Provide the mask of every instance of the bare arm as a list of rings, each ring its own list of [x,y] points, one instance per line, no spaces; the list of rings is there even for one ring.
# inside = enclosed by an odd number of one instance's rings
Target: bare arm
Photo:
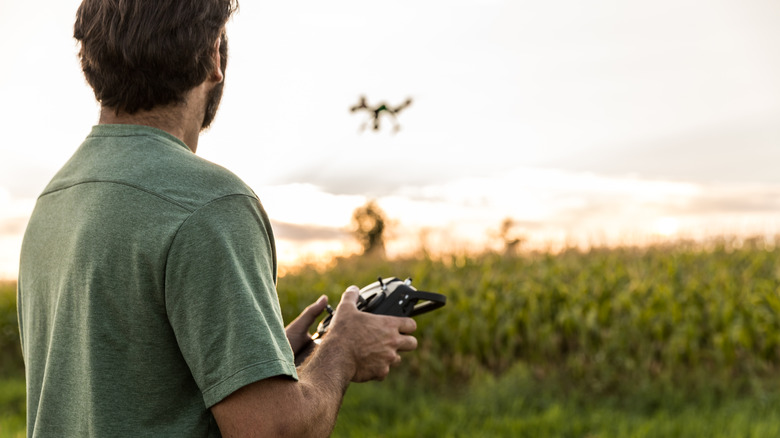
[[[408,334],[417,329],[413,319],[368,314],[357,310],[356,303],[359,292],[353,285],[343,295],[330,326],[328,334],[306,362],[298,370],[299,378],[297,382],[285,377],[270,378],[243,387],[211,408],[223,435],[227,437],[276,437],[295,436],[316,437],[329,435],[333,429],[341,402],[349,383],[384,379],[389,372],[390,367],[401,362],[399,352],[414,350],[417,345],[416,339]]]

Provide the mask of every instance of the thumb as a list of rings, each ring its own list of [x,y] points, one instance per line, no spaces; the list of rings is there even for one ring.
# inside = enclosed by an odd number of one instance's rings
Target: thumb
[[[291,326],[299,327],[303,330],[307,330],[314,323],[316,319],[324,310],[327,304],[327,296],[322,295],[318,300],[305,308],[301,313],[290,325]]]
[[[309,326],[323,312],[327,304],[328,300],[327,296],[321,295],[317,301],[306,307],[301,314],[301,318],[309,320]]]
[[[346,305],[346,306],[351,307],[357,308],[357,303],[360,291],[357,286],[352,285],[348,287],[342,295],[340,302],[339,307]]]
[[[322,313],[326,306],[328,300],[327,296],[323,295],[318,298],[317,301],[307,306],[301,314],[301,316],[311,316],[312,319],[316,318],[318,315]]]

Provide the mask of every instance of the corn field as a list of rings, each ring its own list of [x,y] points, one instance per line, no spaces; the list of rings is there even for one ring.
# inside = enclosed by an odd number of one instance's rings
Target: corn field
[[[780,366],[780,247],[759,239],[717,241],[707,244],[679,243],[645,248],[618,248],[583,251],[572,249],[557,254],[537,253],[513,256],[494,254],[451,256],[438,260],[428,257],[382,262],[345,260],[326,269],[309,269],[286,275],[279,280],[279,294],[286,321],[322,293],[327,294],[331,303],[336,303],[345,287],[353,283],[363,286],[380,276],[412,277],[417,289],[443,293],[449,298],[445,308],[417,317],[419,350],[405,356],[405,370],[430,382],[467,382],[472,375],[488,372],[498,375],[520,361],[530,366],[540,379],[553,375],[583,389],[599,393],[618,391],[626,386],[689,385],[750,385],[773,378]]]

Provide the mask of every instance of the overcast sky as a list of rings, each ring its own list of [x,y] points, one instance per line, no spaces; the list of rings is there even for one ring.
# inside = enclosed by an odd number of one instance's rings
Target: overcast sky
[[[485,244],[504,218],[513,217],[531,241],[631,241],[659,235],[701,236],[723,232],[776,234],[780,223],[780,47],[780,3],[775,0],[541,1],[505,0],[396,1],[391,3],[338,1],[244,2],[228,28],[231,49],[223,104],[212,129],[201,138],[198,154],[232,170],[257,191],[275,224],[281,258],[290,261],[307,254],[354,250],[354,242],[345,231],[353,209],[374,198],[395,222],[391,252],[415,249],[423,230],[429,245],[449,244],[450,248]],[[96,123],[98,107],[80,72],[71,28],[78,0],[30,2],[0,0],[0,48],[4,56],[0,83],[0,276],[14,276],[22,232],[37,195]],[[362,94],[372,105],[384,101],[394,106],[411,97],[414,103],[398,115],[401,130],[394,135],[386,119],[380,132],[359,131],[367,116],[348,112]]]

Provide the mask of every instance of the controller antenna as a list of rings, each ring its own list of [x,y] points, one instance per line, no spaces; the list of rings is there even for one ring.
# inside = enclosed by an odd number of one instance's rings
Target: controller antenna
[[[386,285],[384,284],[382,278],[380,277],[382,276],[378,277],[378,281],[381,287],[382,292],[383,291],[386,291],[387,289]]]

